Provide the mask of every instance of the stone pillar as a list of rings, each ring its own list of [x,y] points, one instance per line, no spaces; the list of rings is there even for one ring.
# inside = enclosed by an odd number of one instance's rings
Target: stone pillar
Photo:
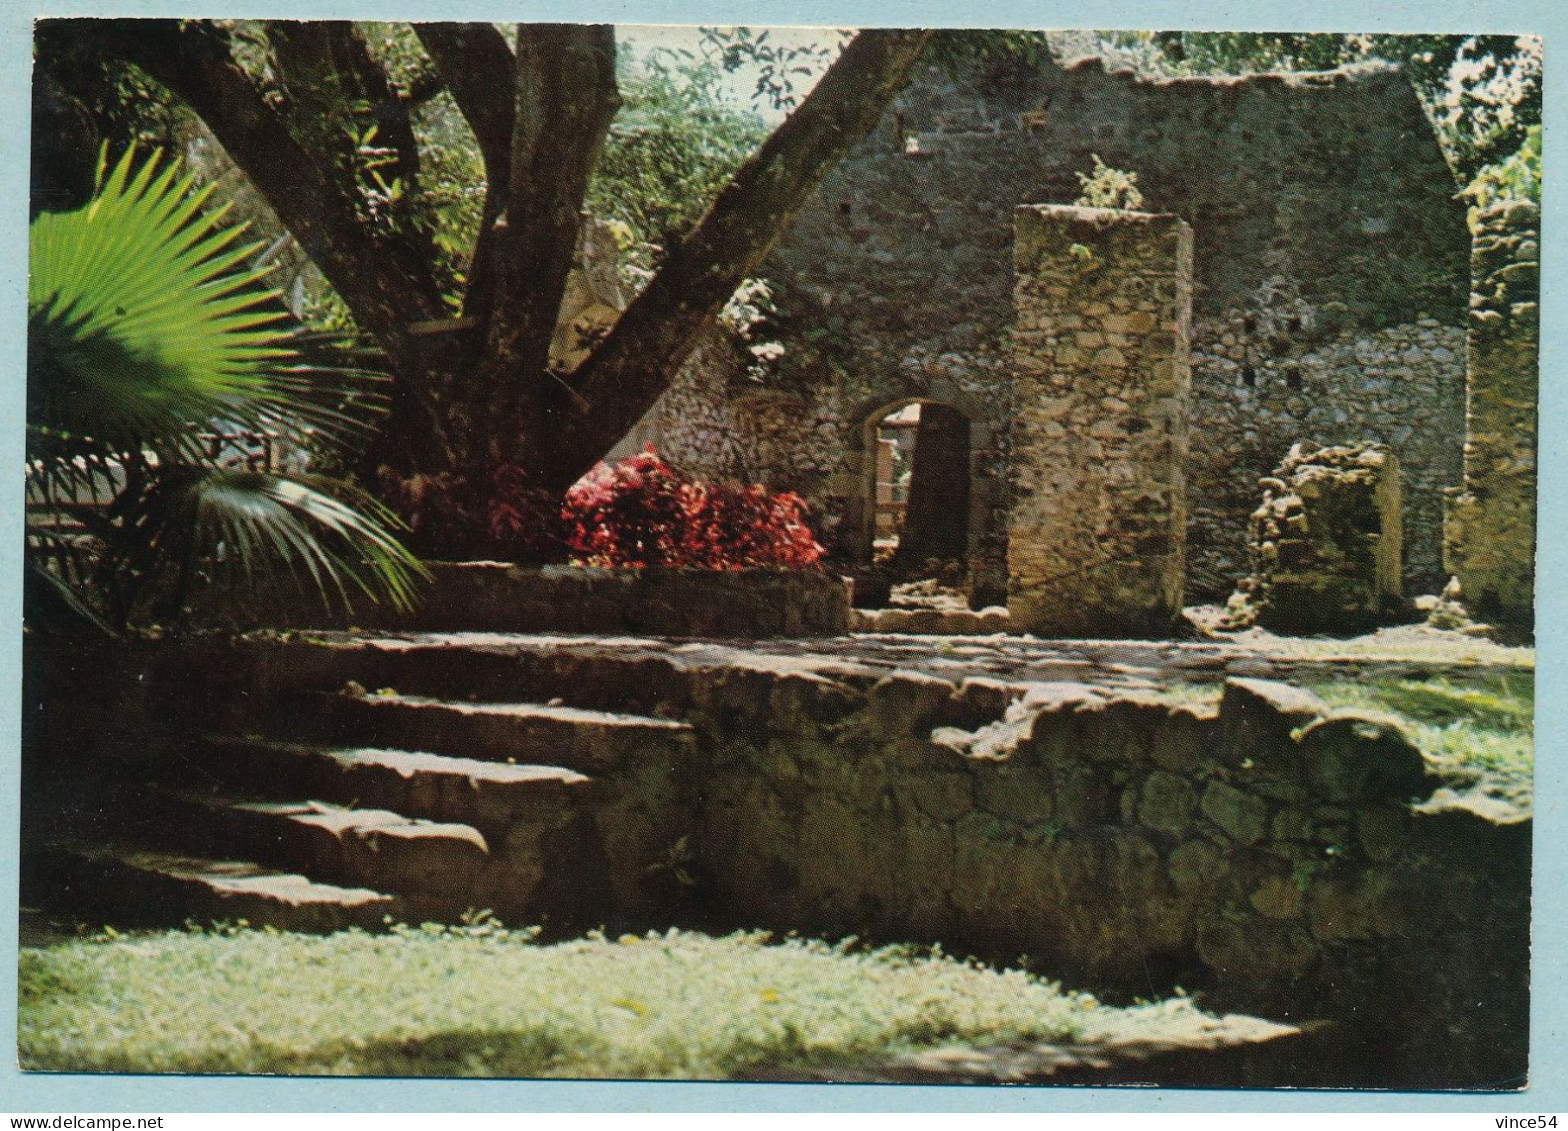
[[[1466,427],[1463,486],[1450,492],[1445,524],[1445,568],[1459,580],[1465,602],[1481,617],[1525,625],[1533,624],[1539,325],[1539,271],[1538,210],[1530,203],[1514,202],[1485,209],[1475,220],[1472,248],[1472,291],[1466,365]]]
[[[1016,630],[1057,636],[1158,635],[1168,632],[1181,611],[1183,585],[1192,246],[1191,228],[1176,216],[1050,205],[1028,205],[1015,210],[1015,413],[1012,426],[1012,502],[1009,523],[1008,604]]]

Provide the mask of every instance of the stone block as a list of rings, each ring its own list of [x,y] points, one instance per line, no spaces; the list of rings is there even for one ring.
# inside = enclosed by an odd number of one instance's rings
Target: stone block
[[[1316,695],[1306,689],[1271,680],[1231,677],[1226,680],[1220,707],[1220,720],[1228,750],[1237,761],[1245,759],[1267,766],[1289,767],[1296,757],[1296,750],[1291,739],[1292,732],[1326,715],[1329,708]]]
[[[1139,821],[1150,828],[1174,836],[1180,836],[1186,829],[1198,801],[1198,796],[1192,784],[1184,778],[1157,770],[1146,778],[1143,785],[1137,811]]]
[[[1167,864],[1167,872],[1172,883],[1181,891],[1191,893],[1205,890],[1225,879],[1230,869],[1228,860],[1220,848],[1206,840],[1194,839],[1183,843],[1171,852]]]
[[[1363,801],[1409,799],[1423,793],[1428,783],[1424,757],[1392,718],[1364,712],[1339,711],[1308,726],[1301,734],[1300,747],[1310,783],[1327,800],[1354,804]]]
[[[890,737],[928,732],[942,710],[956,691],[956,685],[946,680],[910,671],[895,671],[878,682],[870,691],[868,717],[875,734]]]
[[[1219,781],[1211,781],[1204,791],[1201,801],[1201,809],[1204,815],[1236,842],[1243,845],[1253,845],[1264,839],[1268,829],[1269,807],[1263,800]]]

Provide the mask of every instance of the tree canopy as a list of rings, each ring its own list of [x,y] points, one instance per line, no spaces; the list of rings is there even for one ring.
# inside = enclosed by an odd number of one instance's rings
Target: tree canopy
[[[618,118],[655,152],[667,153],[671,89],[626,108],[615,31],[602,25],[524,24],[510,34],[493,24],[428,23],[393,32],[342,21],[54,20],[37,26],[39,69],[57,88],[80,91],[104,80],[103,59],[127,63],[195,113],[331,285],[358,329],[375,341],[393,378],[391,411],[366,463],[405,483],[439,484],[442,508],[468,512],[478,545],[431,547],[452,553],[483,549],[483,502],[500,468],[557,498],[649,409],[693,346],[833,164],[874,125],[928,41],[924,31],[876,30],[855,35],[796,109],[722,181],[678,186],[691,221],[635,234],[660,249],[646,285],[582,362],[569,372],[552,371],[550,350],[599,160]],[[451,156],[429,136],[419,108],[432,97],[450,97],[471,135],[478,165],[465,171],[440,168]],[[478,204],[471,240],[453,256],[440,244]],[[755,139],[725,120],[716,134],[734,158]],[[637,176],[637,159],[606,169],[611,180]],[[468,176],[467,195],[445,191]],[[651,216],[624,221],[651,230]]]

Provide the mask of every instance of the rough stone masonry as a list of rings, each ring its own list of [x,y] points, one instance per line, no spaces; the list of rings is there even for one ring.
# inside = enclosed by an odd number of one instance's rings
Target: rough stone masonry
[[[1535,205],[1519,202],[1487,209],[1476,220],[1472,264],[1473,285],[1467,353],[1467,401],[1463,486],[1449,497],[1445,535],[1445,565],[1460,581],[1465,598],[1481,615],[1526,624],[1533,622],[1539,325],[1539,215]]]
[[[1009,607],[1016,630],[1061,636],[1162,635],[1180,614],[1183,593],[1190,322],[1193,246],[1191,229],[1176,216],[1063,206],[1022,206],[1015,211],[1016,322],[1013,340],[1016,408],[1012,430],[1013,488],[1009,528]]]

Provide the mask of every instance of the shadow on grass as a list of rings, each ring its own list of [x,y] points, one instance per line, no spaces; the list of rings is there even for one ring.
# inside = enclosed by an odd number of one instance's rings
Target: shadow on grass
[[[139,1056],[133,1062],[122,1054],[63,1061],[21,1054],[21,1068],[30,1071],[89,1073],[268,1074],[385,1077],[471,1077],[532,1078],[582,1074],[581,1068],[602,1059],[607,1049],[599,1038],[589,1033],[542,1025],[512,1029],[458,1029],[425,1035],[356,1041],[335,1040],[305,1049],[291,1049],[260,1041],[174,1057],[163,1063],[151,1064]]]

